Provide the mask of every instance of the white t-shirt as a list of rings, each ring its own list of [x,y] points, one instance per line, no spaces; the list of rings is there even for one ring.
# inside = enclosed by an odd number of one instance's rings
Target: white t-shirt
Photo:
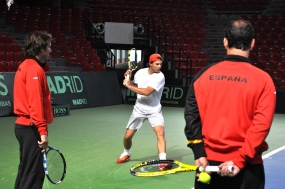
[[[149,86],[155,89],[152,93],[148,96],[137,94],[137,98],[135,106],[137,108],[144,113],[148,113],[157,112],[161,111],[161,106],[160,102],[163,90],[165,83],[165,78],[163,73],[162,72],[150,74],[148,74],[148,69],[150,68],[143,68],[139,70],[138,70],[134,77],[134,81],[133,82],[137,84],[138,88],[146,88]]]

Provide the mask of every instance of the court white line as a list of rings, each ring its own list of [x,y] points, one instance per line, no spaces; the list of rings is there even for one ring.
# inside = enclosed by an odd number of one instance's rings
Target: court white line
[[[268,158],[269,157],[276,153],[278,153],[280,151],[285,149],[285,145],[281,147],[266,154],[262,156],[262,159]]]

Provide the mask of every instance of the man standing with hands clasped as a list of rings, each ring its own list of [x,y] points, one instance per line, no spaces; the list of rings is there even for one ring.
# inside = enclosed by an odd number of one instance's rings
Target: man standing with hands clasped
[[[258,68],[253,66],[248,58],[250,50],[254,47],[254,31],[252,25],[247,21],[240,19],[230,21],[225,30],[225,35],[223,42],[227,54],[223,60],[217,63],[208,66],[202,69],[199,73],[195,75],[190,85],[185,106],[185,134],[188,141],[188,145],[193,151],[196,165],[204,168],[208,165],[214,165],[219,166],[220,171],[216,173],[211,173],[212,180],[207,184],[201,183],[196,177],[195,182],[195,189],[244,189],[249,188],[260,189],[264,189],[265,181],[265,175],[262,157],[262,153],[268,149],[268,145],[265,141],[270,129],[274,115],[276,96],[276,92],[275,87],[271,78],[267,73]],[[234,166],[234,172],[230,173],[226,166]]]
[[[46,75],[44,71],[45,62],[49,59],[49,55],[51,51],[51,46],[52,36],[46,32],[42,31],[35,31],[27,35],[25,42],[25,46],[26,58],[19,66],[16,72],[14,82],[14,112],[17,116],[15,124],[15,134],[20,146],[20,161],[18,169],[18,172],[14,188],[17,189],[41,189],[43,184],[45,175],[43,165],[42,154],[48,146],[48,126],[46,125],[53,121],[53,114],[51,102],[51,97],[46,78]]]
[[[166,159],[166,143],[164,133],[164,119],[162,114],[160,102],[165,82],[164,74],[160,71],[162,64],[162,60],[161,55],[157,54],[152,54],[149,58],[148,68],[145,68],[138,70],[134,77],[134,80],[132,81],[127,78],[123,82],[126,87],[133,91],[137,93],[137,99],[133,111],[126,128],[126,131],[123,142],[124,146],[124,151],[117,160],[117,163],[123,163],[130,160],[131,155],[130,150],[132,143],[132,138],[137,131],[139,130],[143,123],[147,119],[150,125],[153,129],[156,134],[157,138],[157,147],[159,155],[159,159],[164,160]],[[160,164],[159,171],[166,169],[170,165],[166,164]],[[125,73],[125,77],[130,74],[129,78],[131,78],[132,71],[128,70]]]

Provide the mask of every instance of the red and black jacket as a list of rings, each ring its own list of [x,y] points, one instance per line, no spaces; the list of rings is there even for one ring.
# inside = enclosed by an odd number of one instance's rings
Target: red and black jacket
[[[247,163],[252,164],[258,164],[263,162],[261,154],[269,148],[265,141],[270,129],[275,109],[276,95],[275,87],[269,74],[250,64],[249,59],[241,56],[231,55],[227,55],[223,61],[208,66],[202,69],[199,73],[195,75],[190,85],[186,100],[185,109],[185,122],[186,120],[185,133],[188,141],[188,145],[193,151],[195,159],[206,156],[208,160],[223,162],[232,160],[239,168],[243,168]]]
[[[47,124],[53,122],[53,115],[51,101],[51,96],[47,82],[45,73],[43,67],[44,65],[40,63],[37,59],[33,58],[28,58],[21,63],[18,68],[15,75],[14,84],[14,112],[17,116],[16,123],[22,125],[29,126],[32,122],[38,128],[38,132],[42,135],[47,135]]]

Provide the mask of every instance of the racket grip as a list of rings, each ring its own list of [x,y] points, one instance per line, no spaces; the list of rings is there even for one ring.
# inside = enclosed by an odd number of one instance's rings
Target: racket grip
[[[126,79],[130,79],[130,75],[128,75],[130,74],[126,75]]]
[[[210,172],[218,172],[220,170],[218,166],[207,166],[205,171]],[[234,171],[234,167],[232,166],[228,166],[228,171],[229,169],[230,173],[233,173]],[[203,171],[203,168],[201,167],[199,167],[199,171]]]

